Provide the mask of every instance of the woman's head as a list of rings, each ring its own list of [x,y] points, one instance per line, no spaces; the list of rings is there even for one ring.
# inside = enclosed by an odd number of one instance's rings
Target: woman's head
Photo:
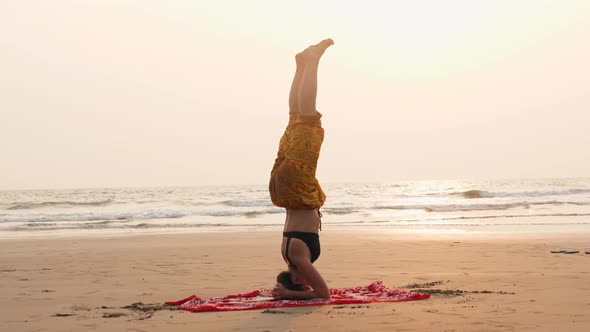
[[[297,273],[293,273],[292,271],[281,271],[277,276],[276,281],[281,284],[286,288],[290,290],[297,291],[303,291],[304,287],[303,282],[302,284],[300,280],[298,280]]]

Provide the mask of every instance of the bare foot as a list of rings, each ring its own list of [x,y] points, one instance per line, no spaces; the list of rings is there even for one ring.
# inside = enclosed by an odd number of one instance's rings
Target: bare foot
[[[310,46],[300,53],[296,55],[296,61],[298,57],[302,58],[306,60],[319,60],[325,51],[328,47],[334,44],[333,40],[328,38],[328,39],[323,40],[317,44]]]

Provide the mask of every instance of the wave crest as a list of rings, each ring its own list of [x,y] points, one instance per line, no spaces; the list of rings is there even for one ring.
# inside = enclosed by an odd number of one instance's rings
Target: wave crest
[[[114,203],[114,201],[110,199],[105,200],[85,202],[65,201],[58,201],[38,202],[40,203],[32,202],[28,202],[16,203],[6,208],[6,210],[19,210],[34,209],[39,208],[56,206],[61,207],[68,207],[91,206],[105,206]]]
[[[227,201],[222,201],[221,204],[222,204],[233,207],[262,207],[273,206],[273,204],[269,201],[271,200],[225,200]]]
[[[380,210],[423,210],[427,212],[446,212],[469,211],[496,210],[503,210],[520,207],[523,208],[530,208],[531,206],[554,205],[576,205],[581,206],[586,205],[590,205],[590,202],[570,202],[554,201],[532,202],[523,201],[519,202],[507,203],[473,204],[458,204],[424,205],[419,204],[411,205],[388,205],[376,206],[373,208]]]

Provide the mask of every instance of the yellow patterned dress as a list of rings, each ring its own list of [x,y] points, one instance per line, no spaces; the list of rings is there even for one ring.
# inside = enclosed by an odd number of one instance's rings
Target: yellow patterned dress
[[[324,136],[324,130],[321,125],[321,115],[318,111],[317,115],[307,116],[296,114],[290,114],[289,123],[280,141],[277,156],[271,174],[269,188],[271,199],[274,205],[289,209],[318,209],[324,204],[326,197],[315,176],[320,151]]]

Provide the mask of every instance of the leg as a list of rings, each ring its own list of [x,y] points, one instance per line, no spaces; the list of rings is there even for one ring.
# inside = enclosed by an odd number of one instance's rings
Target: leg
[[[305,65],[303,69],[303,74],[300,85],[298,98],[300,111],[302,115],[316,115],[317,76],[319,61],[326,49],[334,43],[331,39],[327,39],[315,45],[309,47],[301,53],[304,59]]]
[[[303,75],[304,69],[304,59],[302,53],[296,54],[296,70],[295,75],[293,79],[289,95],[289,113],[291,114],[300,113],[299,100],[299,88],[301,84],[301,79]]]

